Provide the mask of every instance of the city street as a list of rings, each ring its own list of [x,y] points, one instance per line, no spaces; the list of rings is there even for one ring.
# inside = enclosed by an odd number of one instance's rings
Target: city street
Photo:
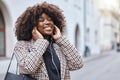
[[[41,67],[37,66],[41,63],[41,54],[44,54],[45,49],[47,49],[47,45],[46,43],[50,44],[50,42],[54,42],[53,43],[51,43],[57,45],[52,47],[56,49],[55,50],[56,54],[59,54],[59,52],[64,52],[61,47],[66,45],[64,44],[60,44],[65,42],[72,44],[81,54],[83,61],[83,65],[84,65],[80,70],[72,71],[70,73],[71,80],[120,80],[120,0],[0,0],[0,80],[4,80],[5,75],[8,70],[9,63],[13,53],[17,54],[15,59],[15,55],[14,57],[11,64],[9,71],[9,72],[14,73],[16,73],[17,62],[16,57],[18,59],[18,63],[21,64],[20,66],[28,65],[29,66],[25,66],[30,69],[34,69],[34,63],[35,64],[41,72],[43,67]],[[69,49],[65,48],[68,52],[76,52],[70,47]],[[37,32],[34,36],[33,30],[34,32],[34,27],[37,27]],[[57,57],[56,57],[52,55],[53,59],[54,57],[56,63],[58,61]],[[75,59],[69,58],[69,56],[65,55],[64,58],[67,56],[69,60],[73,60]],[[36,71],[35,77],[36,76],[38,76],[39,71]],[[43,41],[37,39],[41,37],[40,36],[42,37]],[[67,59],[63,62],[69,63]],[[26,69],[22,69],[24,73],[25,71],[26,73]],[[62,34],[63,35],[67,38],[62,38]],[[68,38],[69,42],[63,40],[67,40]],[[32,68],[29,65],[33,65]],[[48,76],[48,73],[44,74]],[[63,68],[64,65],[60,67]],[[68,47],[70,45],[68,44],[67,44]],[[43,76],[45,75],[39,74]],[[68,77],[68,75],[64,77]],[[67,67],[64,70],[65,71]],[[56,48],[58,47],[59,49]]]
[[[84,61],[84,66],[81,70],[70,73],[72,74],[72,79],[70,80],[120,80],[120,53],[112,52],[113,53],[109,53],[103,54],[93,59]]]

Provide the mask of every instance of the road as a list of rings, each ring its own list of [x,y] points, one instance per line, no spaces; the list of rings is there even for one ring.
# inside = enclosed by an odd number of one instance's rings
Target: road
[[[87,58],[83,58],[84,62],[84,65],[82,69],[76,71],[72,71],[71,74],[71,80],[120,80],[120,53],[113,52],[111,53],[103,53],[100,55],[95,56],[91,56]],[[4,74],[0,74],[0,80],[3,80],[4,76]],[[4,65],[6,66],[1,67],[1,71],[3,67],[4,68],[6,69],[8,65]],[[8,64],[9,61],[5,62]],[[3,72],[5,72],[4,70]]]
[[[71,72],[72,79],[70,80],[120,80],[120,53],[112,52],[113,53],[108,53],[100,55],[93,59],[84,61],[84,65],[82,69],[77,71]]]

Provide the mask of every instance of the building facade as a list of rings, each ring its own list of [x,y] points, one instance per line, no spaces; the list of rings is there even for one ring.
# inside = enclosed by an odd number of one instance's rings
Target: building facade
[[[96,5],[96,0],[84,0],[84,6],[85,4],[84,8],[85,12],[84,10],[84,20],[85,18],[84,23],[84,29],[85,37],[84,35],[85,45],[85,49],[88,49],[84,51],[87,51],[85,52],[85,56],[93,54],[99,54],[100,52],[100,42],[99,44],[100,38],[99,40],[100,32],[99,34],[100,30],[99,32],[100,24],[100,14]],[[88,54],[87,52],[88,50]]]
[[[100,53],[100,45],[99,38],[100,34],[99,27],[99,13],[96,8],[95,5],[95,0],[0,0],[0,58],[3,57],[3,60],[0,60],[0,68],[1,69],[0,74],[3,73],[1,74],[5,73],[6,69],[8,65],[7,64],[9,63],[9,59],[6,60],[6,58],[12,57],[11,56],[13,52],[14,46],[17,40],[16,41],[15,32],[15,23],[18,17],[25,11],[27,7],[32,6],[35,4],[45,1],[59,6],[63,11],[64,16],[65,14],[66,23],[65,34],[72,44],[75,45],[80,52],[82,56],[85,56],[86,49],[86,45],[89,47],[90,55],[92,54],[96,54]]]
[[[100,30],[100,34],[101,32],[100,36],[100,40],[101,38],[100,44],[102,51],[109,51],[116,48],[117,40],[118,42],[119,30],[119,17],[118,13],[111,11],[105,10],[101,10],[101,16],[100,23],[101,21]]]
[[[5,57],[10,57],[13,51],[15,43],[16,43],[16,38],[14,33],[15,31],[15,22],[16,20],[23,11],[25,11],[26,8],[30,6],[34,6],[33,5],[44,1],[46,0],[41,0],[18,0],[20,1],[12,0],[13,1],[7,0],[0,0],[0,45],[1,43],[0,48],[0,56]],[[66,18],[66,23],[67,25],[65,29],[65,34],[71,42],[72,43],[81,51],[81,55],[83,53],[84,47],[84,42],[83,38],[84,34],[83,26],[82,22],[83,24],[83,16],[82,18],[83,13],[83,9],[82,6],[83,8],[82,0],[78,0],[74,1],[70,0],[59,0],[61,1],[53,0],[47,0],[45,1],[52,3],[59,6],[63,11],[64,14]],[[77,4],[80,3],[81,5]]]

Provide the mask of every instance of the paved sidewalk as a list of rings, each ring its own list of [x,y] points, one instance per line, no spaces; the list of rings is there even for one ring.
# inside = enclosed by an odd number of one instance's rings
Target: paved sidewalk
[[[83,62],[88,62],[96,59],[100,59],[99,58],[107,56],[113,53],[116,53],[116,51],[109,51],[111,52],[106,52],[97,54],[91,55],[87,57],[83,57]]]
[[[71,80],[120,80],[120,77],[118,73],[120,73],[120,68],[119,70],[120,64],[119,65],[120,61],[120,57],[119,59],[120,55],[120,52],[112,52],[114,51],[98,55],[93,55],[89,57],[85,58],[83,58],[83,63],[84,65],[82,69],[71,72]]]
[[[5,74],[0,74],[0,80],[4,80],[4,78]]]
[[[5,75],[8,67],[8,65],[10,61],[10,59],[4,59],[6,60],[1,60],[0,63],[0,80],[4,80]],[[13,60],[10,68],[10,72],[15,72],[14,69],[16,69],[16,62],[17,61]]]
[[[83,57],[83,63],[84,63],[97,59],[107,56],[108,56],[112,53],[116,53],[113,51],[111,52],[103,53],[99,54],[95,54],[88,57]],[[5,73],[7,70],[8,65],[9,63],[9,59],[2,61],[0,61],[0,66],[1,64],[0,69],[0,80],[4,80]],[[16,66],[12,66],[10,71],[14,72],[13,68],[14,69],[16,69]],[[16,65],[16,61],[13,61],[12,65]]]

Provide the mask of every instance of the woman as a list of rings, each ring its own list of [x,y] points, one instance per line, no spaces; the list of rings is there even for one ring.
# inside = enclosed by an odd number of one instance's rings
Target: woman
[[[80,69],[83,66],[80,54],[78,52],[74,46],[69,42],[63,34],[63,31],[65,26],[65,22],[64,17],[62,13],[62,10],[60,9],[55,5],[44,2],[43,3],[35,5],[32,7],[27,8],[27,10],[17,19],[16,24],[16,34],[18,42],[16,44],[14,51],[19,67],[19,70],[20,74],[29,74],[33,77],[34,77],[38,80],[70,80],[70,75],[69,71]]]

